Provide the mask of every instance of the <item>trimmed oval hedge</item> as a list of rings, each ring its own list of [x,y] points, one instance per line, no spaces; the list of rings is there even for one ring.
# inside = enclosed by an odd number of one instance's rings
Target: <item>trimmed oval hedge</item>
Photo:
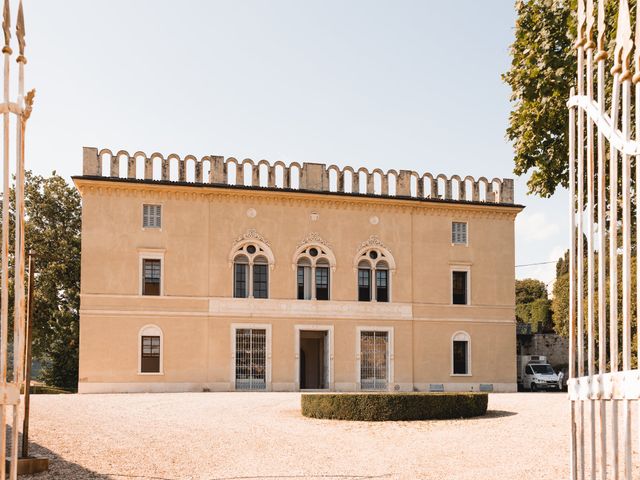
[[[301,394],[301,409],[304,416],[315,418],[363,421],[373,421],[451,419],[481,416],[486,413],[488,404],[488,393],[437,393],[415,392],[401,393],[381,392],[371,393],[325,393]]]

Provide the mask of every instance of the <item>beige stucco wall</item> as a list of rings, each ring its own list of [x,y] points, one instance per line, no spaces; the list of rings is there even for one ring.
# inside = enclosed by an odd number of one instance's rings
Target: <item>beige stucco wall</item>
[[[437,202],[295,192],[74,179],[83,197],[80,377],[80,391],[107,391],[231,389],[232,385],[232,324],[271,324],[271,389],[296,389],[296,324],[324,325],[333,329],[333,389],[357,389],[357,328],[367,326],[393,328],[393,383],[403,390],[426,389],[430,383],[442,383],[449,389],[477,389],[480,383],[493,383],[495,389],[515,389],[514,252],[514,219],[519,207]],[[270,274],[269,300],[232,299],[232,268],[228,257],[236,240],[253,229],[269,242],[275,261]],[[296,279],[293,256],[299,244],[314,231],[330,245],[337,262],[331,276],[331,302],[295,301]],[[391,276],[391,304],[358,303],[354,259],[360,245],[374,235],[391,251],[397,267]],[[146,324],[155,324],[163,330],[163,375],[138,375],[138,331]],[[141,297],[140,259],[144,251],[163,256],[163,297]],[[471,335],[471,376],[451,376],[451,336],[459,330]],[[470,269],[470,306],[451,306],[451,267],[460,266]],[[163,206],[162,229],[142,229],[142,204],[158,203]],[[468,221],[468,246],[451,245],[451,221]]]

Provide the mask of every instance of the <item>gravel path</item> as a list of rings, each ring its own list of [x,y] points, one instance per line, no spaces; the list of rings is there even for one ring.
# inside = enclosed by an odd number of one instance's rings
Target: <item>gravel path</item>
[[[21,478],[38,479],[136,479],[159,480],[196,479],[417,479],[551,479],[568,478],[568,403],[565,394],[549,393],[491,394],[488,416],[470,420],[370,423],[307,419],[299,414],[300,395],[296,393],[187,393],[177,394],[77,395],[37,395],[32,397],[31,439],[33,443],[32,453],[51,457],[51,472]]]

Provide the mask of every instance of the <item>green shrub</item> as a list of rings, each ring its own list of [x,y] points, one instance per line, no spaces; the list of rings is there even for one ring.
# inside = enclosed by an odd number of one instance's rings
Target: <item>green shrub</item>
[[[301,409],[304,416],[315,418],[366,421],[417,420],[466,418],[484,415],[487,411],[488,399],[488,393],[425,393],[421,392],[399,393],[390,393],[334,393],[302,394],[301,399]]]

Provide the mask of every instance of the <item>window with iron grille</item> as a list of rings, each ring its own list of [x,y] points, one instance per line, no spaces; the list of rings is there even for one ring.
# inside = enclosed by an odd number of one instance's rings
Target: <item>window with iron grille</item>
[[[453,340],[453,374],[460,374],[465,375],[469,373],[468,365],[468,341]]]
[[[143,259],[143,287],[142,291],[143,295],[159,296],[161,289],[161,259]]]
[[[329,300],[329,267],[316,267],[316,300]]]
[[[235,382],[237,390],[266,390],[266,329],[258,329],[244,328],[246,329],[236,329],[235,340],[236,353],[235,358]]]
[[[376,301],[381,302],[389,302],[388,287],[388,270],[384,269],[376,269]]]
[[[268,298],[268,265],[264,264],[253,264],[253,294],[254,298]]]
[[[160,336],[142,336],[141,339],[142,344],[141,347],[141,372],[146,373],[160,373]]]
[[[452,244],[462,244],[467,245],[467,222],[452,222]]]
[[[247,280],[248,268],[248,264],[236,262],[234,265],[234,298],[248,298],[248,284]]]
[[[371,270],[367,268],[358,268],[358,301],[371,301]]]
[[[161,205],[144,204],[143,207],[143,228],[161,228]]]
[[[466,305],[468,302],[467,296],[467,292],[468,272],[464,271],[452,271],[452,301],[454,305]]]
[[[360,377],[361,389],[366,390],[383,390],[387,389],[388,379],[388,336],[388,332],[374,331],[362,331],[360,342]]]

